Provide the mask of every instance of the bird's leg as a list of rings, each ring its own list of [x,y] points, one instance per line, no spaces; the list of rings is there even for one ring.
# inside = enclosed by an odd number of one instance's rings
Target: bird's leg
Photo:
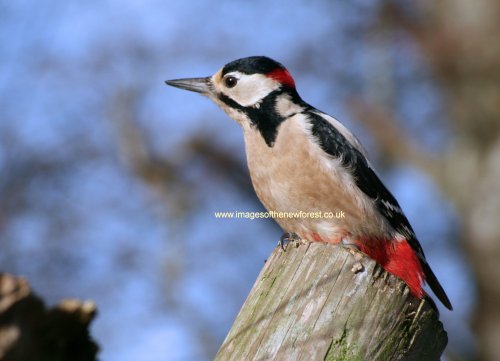
[[[297,247],[302,243],[305,241],[297,234],[293,232],[286,232],[281,236],[278,244],[285,253],[288,244],[291,243],[295,243]]]
[[[353,256],[355,260],[355,262],[350,270],[354,273],[358,273],[363,271],[364,267],[361,261],[363,259],[364,255],[356,244],[351,242],[347,239],[346,238],[342,238],[341,245],[349,251]]]

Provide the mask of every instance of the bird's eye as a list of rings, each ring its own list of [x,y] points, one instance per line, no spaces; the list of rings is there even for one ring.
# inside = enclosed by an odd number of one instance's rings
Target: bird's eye
[[[232,88],[237,85],[238,79],[236,77],[232,76],[229,76],[224,79],[224,83],[227,88]]]

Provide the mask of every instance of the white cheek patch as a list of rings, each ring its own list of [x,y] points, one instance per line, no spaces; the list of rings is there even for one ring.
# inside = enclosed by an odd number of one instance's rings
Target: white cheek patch
[[[280,87],[280,83],[261,74],[255,74],[249,75],[238,73],[234,75],[240,78],[237,84],[234,88],[227,88],[223,89],[223,93],[235,101],[242,106],[246,107],[251,106],[255,106],[265,97],[270,93]]]
[[[301,113],[304,109],[299,105],[293,102],[290,96],[286,94],[283,94],[277,98],[275,109],[280,116],[284,118],[288,118],[294,114]]]

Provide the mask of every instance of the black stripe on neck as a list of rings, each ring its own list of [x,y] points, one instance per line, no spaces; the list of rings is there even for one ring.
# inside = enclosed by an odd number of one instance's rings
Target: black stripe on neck
[[[257,128],[260,133],[269,147],[273,147],[276,139],[279,127],[287,118],[281,116],[276,109],[276,101],[279,96],[286,93],[293,99],[291,100],[301,104],[303,103],[297,93],[291,93],[282,89],[277,89],[269,94],[258,103],[258,106],[250,106],[246,107],[242,106],[230,98],[223,94],[219,94],[219,99],[230,107],[244,112],[250,120],[253,126]]]

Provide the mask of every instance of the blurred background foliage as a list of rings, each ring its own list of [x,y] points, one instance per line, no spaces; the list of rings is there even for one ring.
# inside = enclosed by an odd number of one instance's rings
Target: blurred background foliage
[[[384,181],[398,198],[414,226],[434,270],[450,296],[456,310],[440,312],[450,338],[446,360],[500,360],[500,257],[500,41],[500,5],[496,0],[464,1],[302,1],[133,1],[0,1],[0,270],[26,276],[38,293],[51,303],[68,296],[96,300],[100,314],[93,327],[104,360],[209,360],[214,356],[264,262],[282,233],[271,221],[216,220],[213,211],[257,211],[262,209],[252,190],[246,168],[240,128],[205,98],[164,86],[164,79],[210,75],[227,62],[248,55],[268,55],[287,65],[304,100],[342,120],[364,143]]]

